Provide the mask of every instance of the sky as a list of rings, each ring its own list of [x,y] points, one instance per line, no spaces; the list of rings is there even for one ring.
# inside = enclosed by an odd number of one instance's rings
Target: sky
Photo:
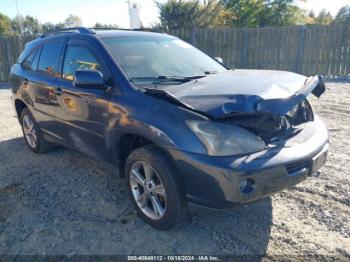
[[[330,11],[333,16],[335,16],[338,12],[340,8],[346,5],[350,5],[350,0],[309,0],[305,3],[301,2],[300,0],[299,6],[303,8],[309,10],[313,10],[317,15],[322,9],[326,9]]]
[[[56,23],[61,22],[70,14],[76,15],[82,18],[84,26],[92,26],[97,22],[105,24],[116,24],[121,27],[128,28],[129,26],[128,5],[126,0],[17,0],[20,15],[29,15],[37,18],[42,22],[48,22]],[[325,8],[335,15],[342,6],[346,5],[350,5],[350,0],[308,0],[306,4],[300,0],[299,6],[308,10],[313,10],[317,14],[321,9]],[[158,10],[153,0],[136,0],[141,6],[140,16],[142,23],[145,27],[149,26],[158,21]],[[17,14],[16,4],[16,0],[0,0],[0,12],[12,18]],[[167,0],[160,0],[161,3]]]

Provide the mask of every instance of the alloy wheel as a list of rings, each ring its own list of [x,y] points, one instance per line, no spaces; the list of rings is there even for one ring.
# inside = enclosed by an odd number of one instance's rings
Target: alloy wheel
[[[32,120],[28,115],[24,115],[22,124],[25,137],[26,140],[31,148],[35,148],[37,145],[37,135],[35,130],[33,121]]]
[[[166,196],[164,186],[162,182],[160,177],[150,164],[149,164],[144,161],[136,161],[132,166],[130,170],[130,185],[133,197],[138,206],[144,215],[145,215],[151,219],[157,220],[161,219],[164,215],[166,210]]]

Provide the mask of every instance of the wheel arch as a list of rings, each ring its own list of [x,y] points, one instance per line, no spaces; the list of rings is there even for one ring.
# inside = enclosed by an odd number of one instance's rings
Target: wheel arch
[[[148,144],[154,144],[152,141],[145,137],[132,133],[124,133],[120,138],[117,145],[116,150],[117,161],[121,171],[123,171],[124,170],[125,162],[130,153],[137,148]],[[123,172],[120,172],[120,176],[124,176]]]
[[[119,176],[123,177],[124,176],[124,172],[125,162],[130,153],[134,150],[140,147],[147,145],[151,145],[153,146],[163,154],[172,165],[176,170],[176,167],[174,161],[174,160],[168,152],[154,140],[142,135],[133,133],[126,133],[121,136],[117,145],[116,151],[117,153],[117,160],[121,171]]]
[[[16,99],[14,103],[15,104],[15,108],[17,115],[18,119],[20,119],[21,113],[24,108],[28,108],[28,106],[23,102],[24,101],[20,99]]]

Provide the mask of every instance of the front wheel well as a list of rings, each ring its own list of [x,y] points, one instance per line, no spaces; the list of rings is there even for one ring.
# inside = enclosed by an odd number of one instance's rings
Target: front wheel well
[[[18,99],[16,99],[15,102],[15,107],[18,118],[20,118],[21,113],[23,109],[27,107],[27,106],[22,100]]]
[[[130,153],[137,148],[149,144],[155,144],[149,140],[148,139],[138,135],[132,134],[125,134],[120,138],[117,150],[118,154],[118,159],[121,172],[120,173],[121,177],[125,175],[123,173],[126,160]]]
[[[124,171],[126,160],[130,154],[131,152],[140,147],[142,147],[146,145],[152,145],[162,152],[165,157],[169,160],[169,163],[173,164],[173,160],[168,153],[152,141],[142,136],[133,134],[124,134],[119,140],[119,141],[117,149],[117,160],[119,165],[120,173],[119,171],[120,177],[124,177]]]

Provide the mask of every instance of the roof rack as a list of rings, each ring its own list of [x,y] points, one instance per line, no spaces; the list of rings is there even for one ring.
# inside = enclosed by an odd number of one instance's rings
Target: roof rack
[[[96,33],[92,30],[88,28],[84,27],[73,27],[69,28],[66,28],[50,31],[46,33],[40,35],[39,38],[44,38],[48,36],[57,34],[62,33],[78,33],[76,32],[83,34],[94,34]]]
[[[162,32],[161,31],[150,28],[134,28],[136,29],[132,29],[130,30],[137,31],[151,32],[160,33],[164,33]]]
[[[114,27],[91,27],[88,29],[95,30],[122,30],[122,29]]]
[[[150,32],[163,33],[149,28],[141,28],[129,29],[110,27],[96,27],[92,28],[80,27],[72,27],[70,28],[66,28],[50,31],[46,33],[40,35],[38,38],[43,38],[47,37],[51,35],[54,35],[62,33],[72,33],[91,34],[95,34],[94,30],[113,30],[132,31],[139,31]]]
[[[152,32],[161,33],[163,32],[159,31],[149,28],[138,28],[130,29],[124,28],[108,27],[92,27],[94,28],[90,28],[88,29],[95,30],[113,30],[130,31],[137,31]]]

